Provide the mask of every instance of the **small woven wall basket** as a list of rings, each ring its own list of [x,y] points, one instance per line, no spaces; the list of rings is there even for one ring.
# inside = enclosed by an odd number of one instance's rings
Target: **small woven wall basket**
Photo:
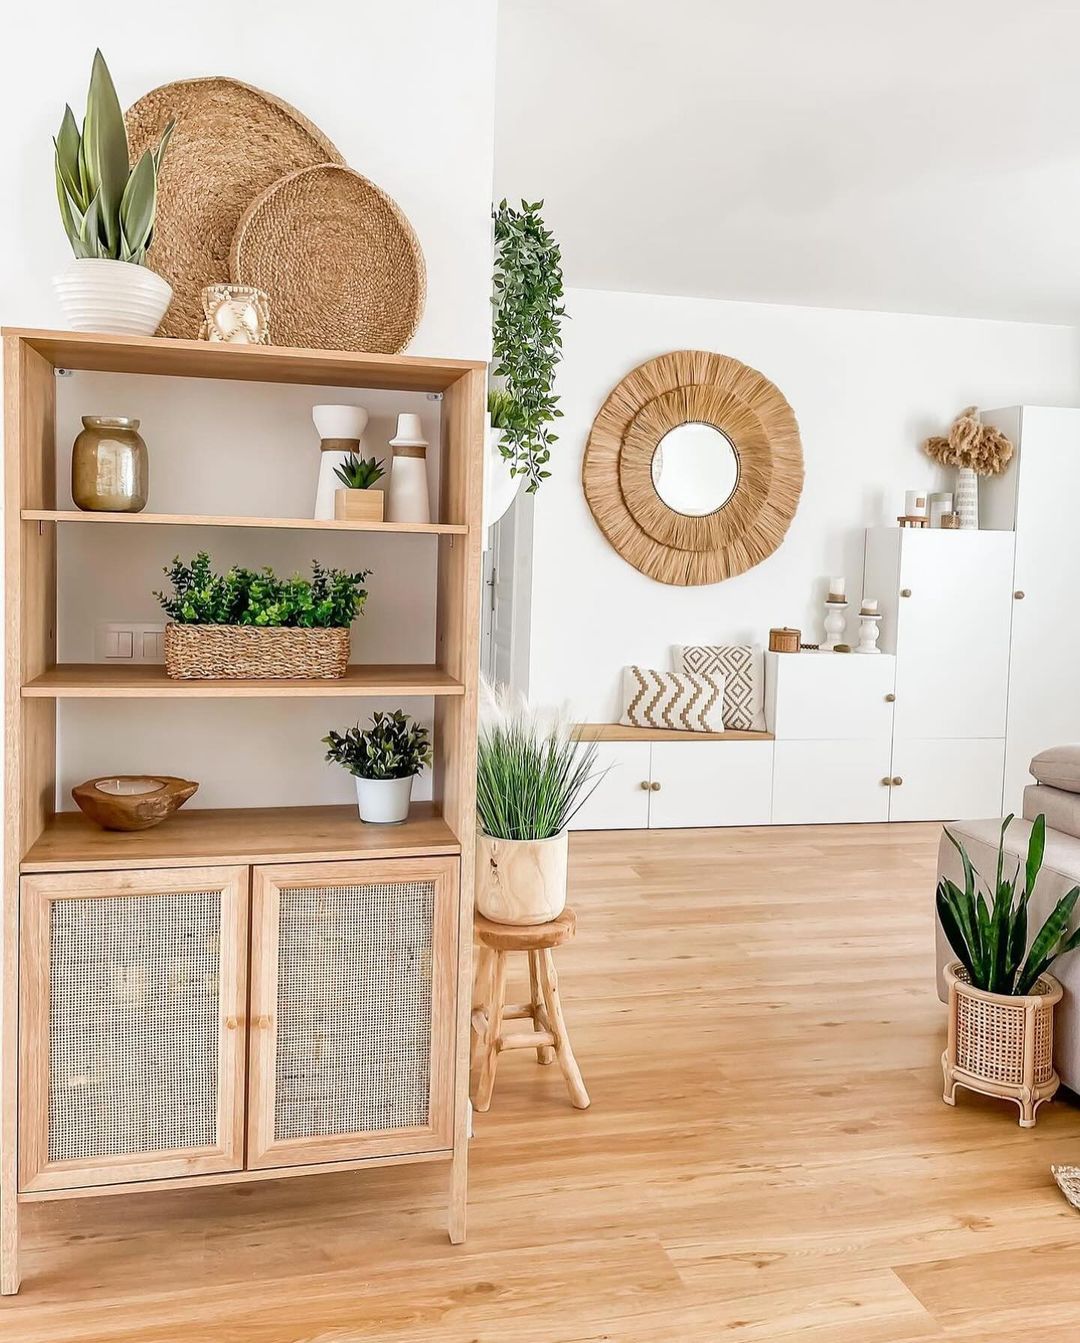
[[[260,628],[245,626],[206,625],[186,625],[170,622],[165,625],[164,645],[166,673],[176,679],[333,679],[345,676],[350,655],[350,632],[348,628]]]
[[[391,354],[401,352],[412,339],[422,315],[426,293],[426,269],[419,243],[406,215],[384,191],[353,170],[331,162],[284,175],[253,201],[236,228],[230,255],[230,271],[233,282],[259,287],[271,296],[274,343],[287,346]]]

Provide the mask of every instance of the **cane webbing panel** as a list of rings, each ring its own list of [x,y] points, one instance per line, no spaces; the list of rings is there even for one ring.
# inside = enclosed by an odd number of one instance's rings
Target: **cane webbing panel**
[[[275,1139],[371,1132],[426,1125],[429,1120],[430,1064],[432,1017],[432,940],[435,905],[435,882],[421,881],[281,889],[279,919]]]
[[[180,893],[62,899],[52,902],[50,920],[50,1039],[48,1151],[50,1162],[215,1145],[217,1124],[221,894],[218,890]]]

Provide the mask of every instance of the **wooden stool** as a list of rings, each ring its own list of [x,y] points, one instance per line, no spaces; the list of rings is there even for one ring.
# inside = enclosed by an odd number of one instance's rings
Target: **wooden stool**
[[[574,1107],[585,1110],[591,1103],[570,1045],[560,999],[552,949],[572,939],[576,930],[576,915],[567,908],[557,918],[547,923],[521,927],[492,922],[476,914],[474,928],[479,950],[474,987],[473,1033],[473,1063],[476,1079],[473,1100],[474,1109],[485,1113],[490,1107],[499,1052],[506,1049],[535,1048],[539,1064],[547,1065],[558,1060]],[[508,952],[526,952],[529,958],[530,1002],[505,1005],[506,959]],[[503,1033],[504,1021],[529,1018],[534,1029]]]

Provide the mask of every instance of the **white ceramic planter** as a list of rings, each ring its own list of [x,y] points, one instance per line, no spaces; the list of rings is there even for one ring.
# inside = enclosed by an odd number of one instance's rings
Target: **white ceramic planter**
[[[62,274],[53,277],[53,286],[67,327],[77,331],[137,335],[154,335],[172,299],[172,289],[165,280],[147,267],[110,259],[89,258],[73,260]]]
[[[335,496],[342,483],[335,473],[337,467],[342,466],[351,454],[363,455],[363,437],[368,421],[368,412],[364,407],[355,405],[320,404],[313,407],[312,416],[321,444],[319,471],[313,516],[314,520],[333,520],[335,516]]]
[[[563,912],[566,902],[567,880],[568,832],[564,830],[551,838],[540,840],[503,840],[479,833],[477,837],[476,868],[476,907],[480,914],[492,921],[520,926],[549,922]]]
[[[485,475],[483,505],[483,527],[485,531],[501,519],[513,502],[520,488],[523,477],[511,475],[509,463],[503,458],[499,450],[502,433],[492,428],[488,415],[485,438]]]
[[[396,824],[404,822],[408,818],[414,775],[399,779],[379,780],[355,778],[359,814],[362,821],[377,824]]]

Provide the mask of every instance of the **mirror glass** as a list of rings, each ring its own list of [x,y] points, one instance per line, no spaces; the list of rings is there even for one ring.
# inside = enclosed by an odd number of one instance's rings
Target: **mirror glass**
[[[739,473],[738,456],[730,439],[713,425],[700,422],[688,422],[674,427],[660,439],[652,459],[652,482],[659,496],[670,509],[687,516],[700,517],[713,513],[727,502],[736,487]]]

